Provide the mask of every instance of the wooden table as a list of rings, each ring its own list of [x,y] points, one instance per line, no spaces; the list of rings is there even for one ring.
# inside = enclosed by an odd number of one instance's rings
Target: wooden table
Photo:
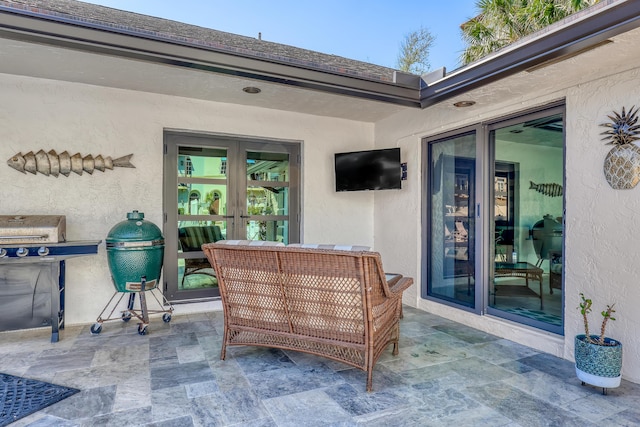
[[[525,279],[524,287],[517,285],[504,285],[494,286],[494,306],[495,304],[495,298],[499,288],[505,288],[509,286],[511,290],[518,290],[519,287],[526,292],[524,288],[529,289],[529,279],[536,280],[539,282],[539,294],[537,295],[540,299],[540,310],[544,309],[543,300],[543,269],[527,262],[507,263],[509,262],[496,262],[494,277],[521,277]],[[526,296],[525,292],[520,294],[521,295]],[[535,290],[531,292],[535,294]]]

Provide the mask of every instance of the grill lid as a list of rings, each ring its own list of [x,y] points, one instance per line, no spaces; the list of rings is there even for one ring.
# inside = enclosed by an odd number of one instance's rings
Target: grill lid
[[[151,246],[164,245],[164,238],[161,231],[156,225],[151,222],[144,220],[144,213],[135,211],[127,213],[127,220],[116,224],[109,232],[106,239],[106,244],[107,248],[122,247],[128,247]]]
[[[66,217],[61,215],[0,215],[0,245],[10,245],[36,243],[57,243],[66,241]]]

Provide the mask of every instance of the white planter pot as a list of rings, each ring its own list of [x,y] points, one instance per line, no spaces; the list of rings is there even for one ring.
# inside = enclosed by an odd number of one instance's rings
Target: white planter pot
[[[615,388],[619,386],[621,382],[621,375],[616,377],[603,377],[587,373],[583,371],[576,367],[576,374],[578,378],[583,382],[595,386],[605,388]]]

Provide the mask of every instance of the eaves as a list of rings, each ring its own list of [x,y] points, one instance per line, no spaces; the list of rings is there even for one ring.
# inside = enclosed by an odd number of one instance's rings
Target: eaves
[[[425,108],[477,88],[500,80],[512,75],[566,59],[600,45],[612,37],[627,32],[640,26],[640,0],[604,0],[599,3],[518,41],[507,47],[467,66],[457,70],[431,83],[424,83],[420,93],[421,108]]]
[[[186,38],[164,38],[155,33],[114,25],[103,25],[94,21],[39,13],[26,8],[20,9],[6,6],[0,1],[0,38],[47,45],[86,52],[197,70],[336,94],[418,108],[420,104],[419,97],[419,79],[415,78],[408,83],[397,83],[391,80],[373,79],[345,68],[315,67],[290,58],[274,57],[227,46],[206,45]]]
[[[222,46],[201,45],[197,40],[163,38],[153,33],[123,27],[103,25],[92,21],[69,17],[45,15],[26,9],[17,9],[0,4],[0,37],[100,54],[233,76],[335,94],[417,108],[425,108],[523,71],[572,56],[602,43],[610,38],[640,26],[640,0],[604,0],[599,3],[482,59],[429,82],[416,76],[397,73],[393,80],[373,79],[342,68],[317,67],[286,58],[268,56]]]

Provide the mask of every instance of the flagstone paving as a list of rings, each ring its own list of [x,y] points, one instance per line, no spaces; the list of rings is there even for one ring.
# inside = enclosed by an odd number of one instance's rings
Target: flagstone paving
[[[212,312],[193,315],[175,315],[169,324],[153,318],[147,335],[139,336],[135,322],[107,322],[99,335],[90,335],[89,325],[66,327],[58,343],[50,343],[50,330],[42,329],[0,333],[0,371],[80,389],[79,393],[16,422],[13,426],[244,426],[248,427],[321,426],[581,426],[640,426],[640,385],[624,381],[621,386],[602,396],[601,389],[581,385],[570,362],[416,309],[405,307],[401,328],[400,355],[393,357],[390,346],[375,365],[372,393],[365,392],[366,373],[341,363],[297,352],[255,347],[230,347],[225,362],[219,359],[223,329],[223,312]]]

